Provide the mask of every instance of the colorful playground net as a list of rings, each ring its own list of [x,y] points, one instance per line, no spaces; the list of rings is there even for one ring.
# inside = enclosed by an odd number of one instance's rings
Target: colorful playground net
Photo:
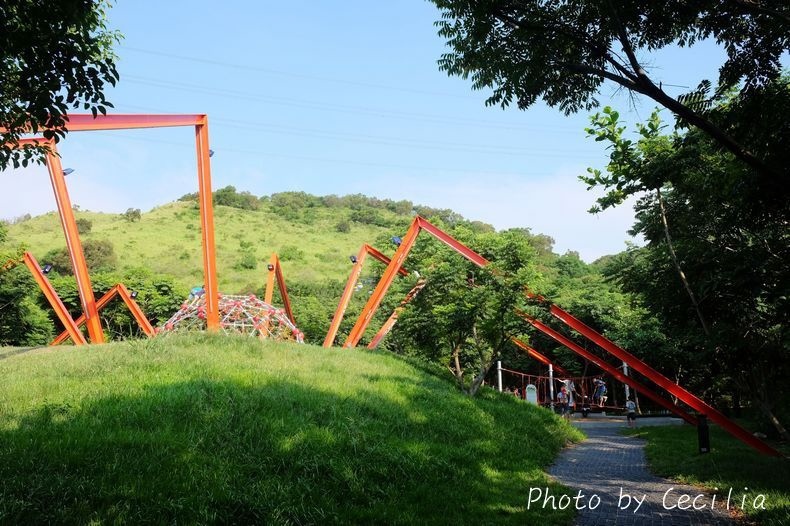
[[[303,333],[289,320],[284,310],[273,306],[263,301],[254,295],[227,295],[219,294],[219,310],[220,326],[225,333],[240,333],[258,337],[262,339],[289,340],[303,343],[304,339]],[[164,332],[179,331],[206,330],[206,317],[205,294],[197,296],[191,296],[172,317],[163,324],[159,331]]]

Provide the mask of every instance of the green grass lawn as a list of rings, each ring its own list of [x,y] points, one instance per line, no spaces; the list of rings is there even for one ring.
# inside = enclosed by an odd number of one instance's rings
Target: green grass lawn
[[[11,354],[0,360],[0,523],[182,523],[257,523],[302,524],[347,523],[568,524],[571,511],[525,510],[530,486],[548,486],[558,494],[563,488],[549,481],[543,470],[566,442],[582,436],[549,412],[489,390],[475,400],[462,395],[442,375],[389,354],[259,342],[251,339],[197,334],[79,348],[61,347]]]
[[[717,487],[718,501],[726,498],[729,488],[733,488],[732,502],[740,505],[745,492],[747,505],[742,510],[748,520],[762,525],[783,526],[790,524],[790,460],[783,458],[779,459],[762,455],[733,438],[716,426],[711,426],[711,453],[699,454],[688,445],[697,443],[697,429],[690,426],[657,426],[626,430],[627,434],[647,439],[646,456],[652,471],[657,474],[680,482],[703,486],[713,492]],[[752,505],[758,494],[765,495],[765,510],[754,509]]]

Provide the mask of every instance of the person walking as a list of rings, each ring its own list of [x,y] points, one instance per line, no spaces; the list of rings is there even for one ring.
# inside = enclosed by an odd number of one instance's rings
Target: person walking
[[[630,429],[636,427],[636,404],[630,396],[625,405],[626,410],[627,414],[627,424]]]

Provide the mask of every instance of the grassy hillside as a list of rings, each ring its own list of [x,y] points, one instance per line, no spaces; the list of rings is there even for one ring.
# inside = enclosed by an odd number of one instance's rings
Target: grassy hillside
[[[215,222],[218,272],[221,291],[234,293],[246,288],[264,286],[266,278],[266,265],[272,252],[280,254],[287,282],[315,282],[326,280],[345,281],[349,271],[348,255],[356,254],[363,242],[375,243],[376,237],[388,231],[385,227],[348,220],[353,211],[347,208],[316,207],[288,219],[266,202],[257,210],[245,210],[221,205],[215,207]],[[77,212],[77,218],[89,219],[93,225],[90,232],[82,236],[83,240],[108,239],[113,242],[121,268],[145,267],[158,274],[172,275],[187,289],[201,283],[203,274],[198,210],[192,202],[176,202],[161,206],[143,214],[139,222],[129,222],[118,214]],[[9,243],[24,243],[39,260],[50,250],[64,247],[65,243],[57,214],[49,213],[9,226]],[[409,218],[382,209],[379,213],[379,224],[408,223]],[[246,269],[238,266],[242,253],[250,250],[259,262],[256,269]],[[344,219],[350,226],[349,232],[339,232],[336,227]]]
[[[542,470],[566,440],[579,438],[578,433],[548,412],[492,391],[475,400],[461,395],[453,385],[428,371],[388,354],[332,350],[202,334],[113,344],[96,348],[55,348],[7,355],[0,366],[0,523],[291,523],[448,523],[567,524],[569,513],[524,509],[530,486],[560,487],[548,481]]]

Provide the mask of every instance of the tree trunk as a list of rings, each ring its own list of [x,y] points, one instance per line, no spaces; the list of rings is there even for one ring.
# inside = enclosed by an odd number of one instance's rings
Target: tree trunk
[[[763,413],[767,416],[769,420],[779,434],[780,438],[785,441],[790,441],[790,434],[788,431],[779,420],[774,413],[770,405],[770,404],[761,400],[758,403]]]
[[[659,205],[662,223],[668,248],[675,267],[680,278],[693,306],[700,321],[703,330],[706,336],[710,336],[709,330],[697,300],[683,271],[681,267],[675,251],[669,231],[665,207],[660,188],[656,188],[656,193]]]

